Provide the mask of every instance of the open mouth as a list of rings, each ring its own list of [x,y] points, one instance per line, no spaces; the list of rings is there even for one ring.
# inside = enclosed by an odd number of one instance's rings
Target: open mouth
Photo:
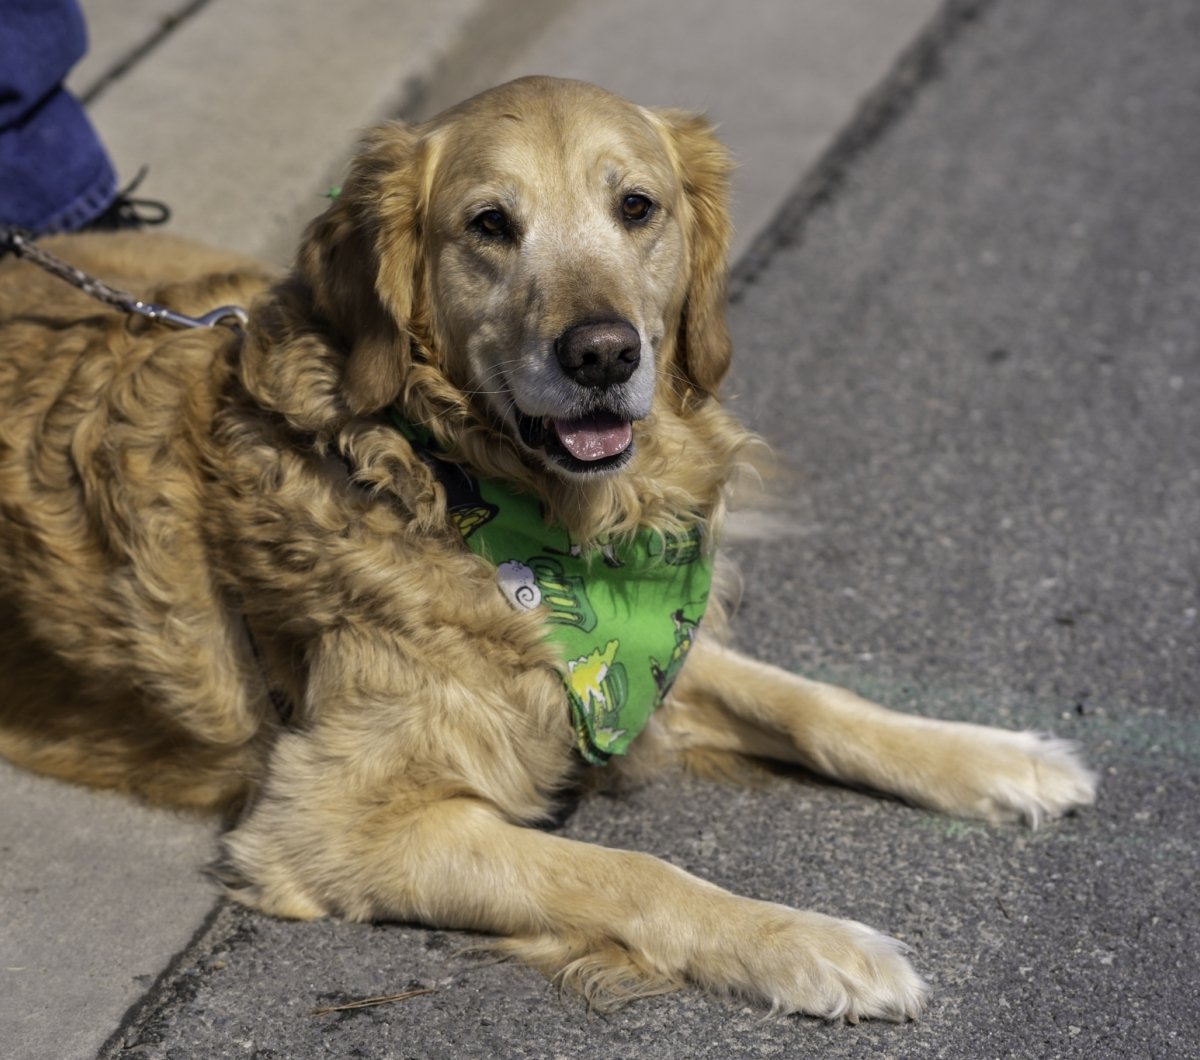
[[[542,450],[560,467],[576,473],[592,473],[613,470],[625,464],[633,453],[632,422],[609,412],[597,412],[578,418],[534,417],[518,414],[518,427],[522,441],[532,449]]]

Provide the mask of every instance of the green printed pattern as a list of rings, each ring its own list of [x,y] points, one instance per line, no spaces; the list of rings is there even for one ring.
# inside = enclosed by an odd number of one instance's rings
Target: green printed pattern
[[[470,549],[496,565],[498,584],[514,607],[544,612],[550,637],[563,650],[563,678],[582,756],[592,764],[603,765],[611,756],[625,754],[667,694],[687,655],[706,605],[712,577],[712,562],[704,552],[699,526],[686,535],[667,539],[645,530],[626,543],[614,543],[583,556],[563,528],[546,525],[536,500],[489,482],[479,482],[480,493],[497,514],[464,537]]]
[[[494,482],[469,478],[462,467],[441,458],[430,442],[393,411],[393,421],[440,479],[446,491],[449,513],[470,549],[496,566],[498,585],[516,609],[542,611],[550,637],[562,650],[564,684],[582,756],[591,764],[604,765],[612,755],[624,755],[664,699],[683,664],[705,610],[712,579],[712,562],[704,547],[702,527],[698,524],[684,534],[665,537],[644,529],[628,542],[612,542],[584,556],[563,527],[547,525],[537,499]]]
[[[606,546],[589,556],[581,556],[562,527],[547,526],[534,498],[505,492],[502,487],[482,482],[479,489],[499,513],[466,537],[469,548],[496,565],[499,585],[514,606],[544,611],[551,639],[563,648],[565,686],[581,755],[594,765],[603,765],[613,755],[624,755],[666,696],[691,646],[712,586],[712,560],[703,553],[698,527],[682,541],[667,541],[646,530],[628,542]]]

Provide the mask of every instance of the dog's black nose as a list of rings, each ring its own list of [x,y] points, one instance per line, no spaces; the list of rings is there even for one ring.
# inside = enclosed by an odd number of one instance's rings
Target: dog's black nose
[[[556,356],[567,377],[583,386],[601,388],[625,382],[630,378],[640,362],[640,340],[637,330],[626,321],[605,321],[574,325],[566,330],[555,342]]]

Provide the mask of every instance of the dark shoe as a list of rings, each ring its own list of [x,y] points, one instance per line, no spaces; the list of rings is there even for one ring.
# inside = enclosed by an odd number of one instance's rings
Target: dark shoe
[[[154,200],[132,198],[131,196],[146,175],[147,170],[144,166],[126,188],[119,191],[114,199],[105,210],[83,227],[80,231],[106,231],[133,230],[165,223],[170,217],[170,210],[165,204]]]

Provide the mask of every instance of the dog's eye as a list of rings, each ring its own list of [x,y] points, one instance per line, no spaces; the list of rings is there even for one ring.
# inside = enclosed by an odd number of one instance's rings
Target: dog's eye
[[[620,207],[622,218],[628,223],[638,223],[645,222],[654,211],[655,205],[648,197],[640,194],[629,194],[622,199]]]
[[[512,229],[509,219],[503,211],[497,208],[490,208],[482,211],[474,217],[471,223],[471,228],[479,234],[489,239],[507,239],[511,237]]]

